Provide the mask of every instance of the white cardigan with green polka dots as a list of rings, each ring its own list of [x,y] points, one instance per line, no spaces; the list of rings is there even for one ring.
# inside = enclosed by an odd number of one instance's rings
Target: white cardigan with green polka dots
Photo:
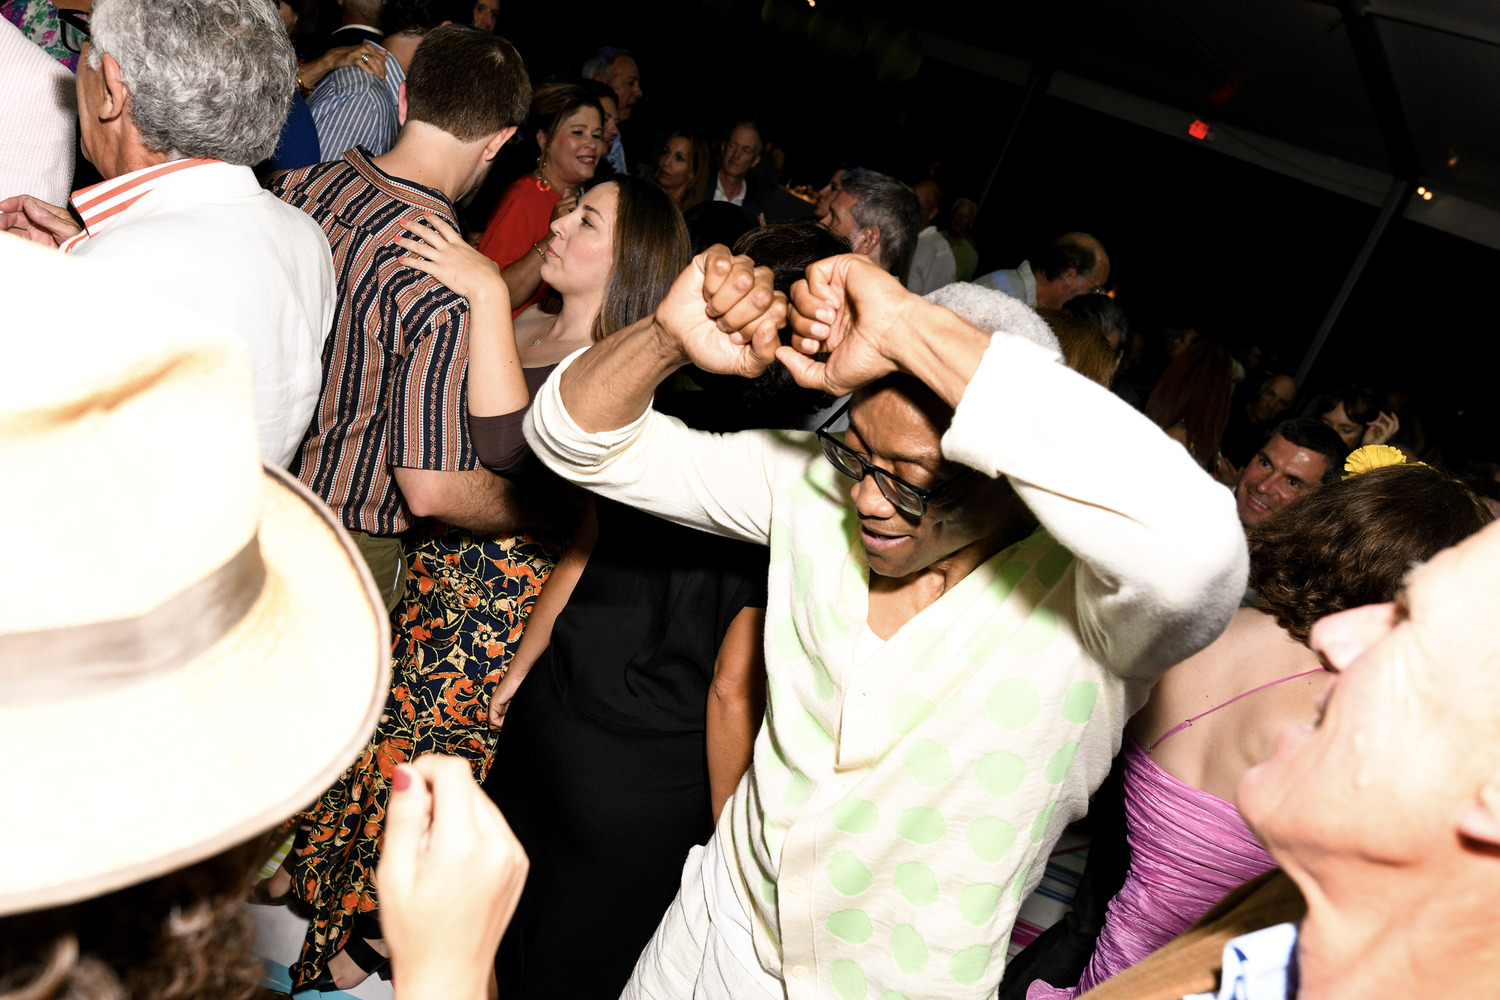
[[[1061,366],[1056,354],[1013,335],[996,333],[943,439],[944,455],[991,475],[1005,473],[1043,526],[1031,537],[997,554],[901,628],[873,659],[854,669],[854,648],[867,613],[868,573],[846,482],[826,463],[813,436],[802,432],[699,433],[654,412],[619,430],[591,436],[580,431],[561,406],[556,373],[535,400],[527,431],[535,452],[562,475],[590,489],[684,524],[771,546],[766,645],[769,703],[750,769],[717,827],[763,966],[784,978],[789,1000],[935,1000],[992,996],[1004,968],[1007,940],[1020,902],[1041,877],[1048,851],[1065,825],[1081,815],[1119,746],[1123,724],[1156,674],[1210,642],[1225,627],[1243,591],[1248,557],[1230,493],[1203,474],[1184,449],[1112,394]]]

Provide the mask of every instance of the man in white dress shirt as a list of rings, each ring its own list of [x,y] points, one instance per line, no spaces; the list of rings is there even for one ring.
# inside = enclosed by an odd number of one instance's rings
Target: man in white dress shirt
[[[96,0],[90,23],[91,40],[80,60],[77,83],[82,150],[106,181],[73,193],[69,209],[24,194],[0,200],[0,228],[70,253],[92,256],[142,288],[154,290],[234,329],[247,341],[252,361],[261,454],[266,461],[285,467],[294,456],[311,419],[321,383],[321,352],[336,306],[330,246],[313,220],[261,189],[250,166],[266,158],[275,147],[295,86],[296,60],[275,6],[256,0]]]

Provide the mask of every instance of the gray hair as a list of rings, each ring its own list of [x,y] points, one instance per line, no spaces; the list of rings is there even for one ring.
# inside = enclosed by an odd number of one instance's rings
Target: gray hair
[[[616,61],[620,58],[634,58],[630,51],[624,49],[605,46],[601,48],[588,60],[582,65],[581,76],[585,79],[592,79],[598,77],[606,77]]]
[[[905,270],[915,246],[916,237],[922,226],[923,212],[919,199],[910,187],[896,178],[863,168],[854,168],[846,171],[842,179],[842,190],[856,199],[851,213],[858,229],[876,226],[881,234],[878,249],[880,266],[899,276]]]
[[[130,94],[129,115],[147,148],[173,157],[214,157],[236,165],[252,165],[269,157],[274,151],[294,93],[297,68],[293,49],[275,5],[263,0],[95,0],[90,21],[89,66],[98,70],[106,53],[114,58]]]
[[[970,283],[953,282],[926,295],[928,301],[948,309],[965,321],[982,330],[990,332],[1004,332],[1024,338],[1062,355],[1058,339],[1049,326],[1036,312],[1024,303],[999,291]]]

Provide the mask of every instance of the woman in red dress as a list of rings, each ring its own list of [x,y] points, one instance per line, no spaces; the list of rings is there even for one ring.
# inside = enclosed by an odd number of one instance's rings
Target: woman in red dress
[[[584,184],[592,179],[603,150],[603,113],[598,98],[581,86],[563,84],[537,88],[526,130],[534,135],[539,154],[535,170],[516,179],[505,191],[478,244],[479,250],[499,265],[517,315],[540,297],[543,285],[540,271],[544,253],[552,238],[548,228],[552,221],[571,211]]]

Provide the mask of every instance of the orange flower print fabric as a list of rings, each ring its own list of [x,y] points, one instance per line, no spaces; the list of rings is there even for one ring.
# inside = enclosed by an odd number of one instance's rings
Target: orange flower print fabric
[[[476,782],[484,781],[494,756],[496,734],[488,726],[489,701],[518,646],[527,615],[562,549],[556,538],[523,534],[502,538],[479,538],[461,530],[437,525],[434,530],[413,529],[403,541],[407,565],[403,600],[393,614],[393,684],[380,722],[365,751],[316,804],[291,822],[302,829],[296,853],[289,860],[295,895],[313,912],[301,956],[290,972],[297,988],[310,983],[345,944],[359,916],[377,911],[374,881],[390,781],[395,766],[427,752],[460,756],[470,761]]]

